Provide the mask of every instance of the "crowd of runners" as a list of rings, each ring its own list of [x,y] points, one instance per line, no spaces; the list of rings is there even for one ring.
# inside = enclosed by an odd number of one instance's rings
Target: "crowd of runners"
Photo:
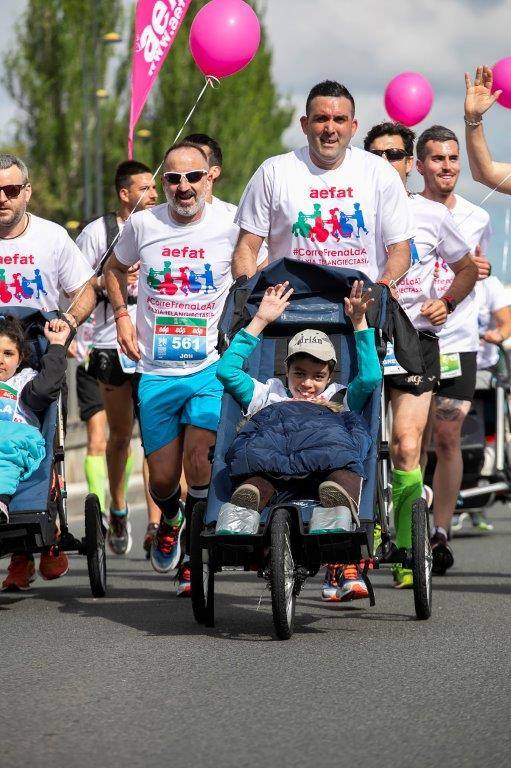
[[[433,125],[418,135],[400,123],[382,122],[366,131],[362,149],[351,145],[358,128],[354,100],[348,89],[336,81],[324,81],[311,88],[300,123],[307,142],[302,148],[264,161],[249,181],[238,208],[214,196],[215,184],[222,172],[223,156],[218,140],[201,133],[192,134],[170,148],[165,155],[162,176],[163,201],[150,169],[135,160],[120,163],[114,179],[118,208],[85,225],[75,244],[63,228],[27,211],[32,191],[25,162],[12,155],[0,154],[0,311],[8,315],[10,306],[24,306],[46,311],[62,309],[62,319],[76,335],[67,353],[78,361],[76,380],[80,416],[88,428],[85,473],[89,489],[99,497],[110,552],[120,557],[132,548],[128,498],[133,461],[130,447],[135,419],[139,424],[144,454],[143,472],[148,518],[143,546],[155,571],[165,573],[177,568],[177,593],[190,594],[189,535],[192,509],[207,496],[211,474],[210,449],[214,446],[224,386],[231,386],[232,372],[218,372],[217,325],[233,279],[249,277],[281,257],[360,271],[375,283],[386,285],[405,311],[418,334],[424,365],[423,375],[410,374],[398,364],[390,349],[384,365],[386,395],[392,417],[392,497],[396,546],[410,549],[412,501],[424,494],[433,513],[432,543],[434,567],[443,572],[455,563],[449,536],[462,479],[461,431],[474,394],[478,370],[493,371],[498,362],[498,348],[511,334],[511,303],[501,282],[491,274],[491,223],[487,211],[455,192],[461,170],[459,139],[447,126]],[[511,166],[493,161],[484,137],[483,114],[493,103],[490,69],[479,67],[473,84],[467,75],[465,113],[467,149],[474,179],[511,194]],[[327,340],[318,337],[304,347],[312,363],[294,371],[288,389],[266,391],[257,409],[276,398],[310,399],[326,389],[330,374],[320,370],[336,359]],[[339,601],[367,598],[367,588],[356,565],[327,564],[321,599]],[[32,554],[13,555],[2,588],[27,590],[36,573]],[[332,473],[325,488],[337,499],[342,498],[356,511],[360,488],[347,474]],[[267,485],[248,482],[233,492],[236,504],[259,507],[273,494]],[[243,341],[249,345],[285,302],[286,288],[278,285],[272,298]],[[59,578],[69,570],[65,552],[42,554],[39,569],[45,579]],[[363,314],[367,302],[359,286],[347,311],[358,334],[368,333]],[[261,394],[255,383],[238,379],[233,388],[246,411]],[[392,571],[396,588],[412,587],[412,571],[397,564]],[[431,489],[423,483],[429,445],[434,445],[437,459]],[[408,178],[415,164],[424,186],[416,193],[408,189]],[[0,485],[0,512],[7,520],[10,495]],[[0,332],[0,375],[8,351]],[[492,525],[481,518],[482,529]]]

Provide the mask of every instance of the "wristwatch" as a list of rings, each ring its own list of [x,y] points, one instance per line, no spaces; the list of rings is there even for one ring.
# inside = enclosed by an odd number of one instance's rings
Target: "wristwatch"
[[[447,309],[448,314],[451,314],[455,310],[457,306],[457,302],[455,298],[454,297],[449,295],[444,295],[446,296],[441,297],[441,300],[445,302]]]

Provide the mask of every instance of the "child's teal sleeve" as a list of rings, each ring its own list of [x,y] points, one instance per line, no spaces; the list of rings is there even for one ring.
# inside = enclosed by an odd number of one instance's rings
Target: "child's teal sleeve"
[[[223,385],[225,390],[246,410],[252,400],[255,386],[254,381],[243,369],[243,364],[250,356],[259,343],[259,338],[253,336],[243,328],[235,336],[227,349],[223,354],[219,362],[216,373],[217,377]]]
[[[382,377],[381,368],[376,349],[375,342],[374,329],[370,328],[368,329],[354,332],[358,365],[358,371],[357,375],[349,385],[347,392],[347,403],[350,410],[361,413],[369,397],[380,382]]]

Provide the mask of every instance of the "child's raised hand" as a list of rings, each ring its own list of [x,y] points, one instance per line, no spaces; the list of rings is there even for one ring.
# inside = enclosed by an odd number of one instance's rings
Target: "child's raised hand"
[[[256,313],[256,317],[268,324],[278,319],[290,303],[290,299],[293,292],[293,288],[288,288],[290,282],[286,281],[283,283],[267,289]]]
[[[52,323],[46,322],[44,330],[44,334],[50,345],[51,344],[55,344],[64,346],[70,333],[70,327],[62,320],[57,318],[50,322]]]
[[[347,296],[344,300],[345,306],[345,313],[351,320],[355,330],[362,330],[368,327],[365,316],[367,309],[375,300],[370,296],[371,292],[370,288],[364,293],[364,284],[362,280],[355,280],[352,286],[349,298]]]

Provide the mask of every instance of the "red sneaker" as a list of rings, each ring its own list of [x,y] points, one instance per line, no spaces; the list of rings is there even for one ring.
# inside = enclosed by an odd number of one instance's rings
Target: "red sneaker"
[[[7,591],[14,591],[18,590],[25,591],[30,588],[30,583],[34,581],[36,577],[34,561],[33,556],[24,554],[20,555],[13,555],[10,562],[7,575],[2,584],[2,590]]]
[[[353,564],[345,565],[339,573],[337,578],[339,585],[337,592],[337,596],[340,602],[345,602],[357,599],[369,598],[367,586],[361,576],[358,566]]]
[[[54,555],[53,548],[48,551],[41,553],[39,571],[42,577],[46,580],[54,580],[66,574],[69,569],[69,562],[66,554],[62,552],[57,556]]]

